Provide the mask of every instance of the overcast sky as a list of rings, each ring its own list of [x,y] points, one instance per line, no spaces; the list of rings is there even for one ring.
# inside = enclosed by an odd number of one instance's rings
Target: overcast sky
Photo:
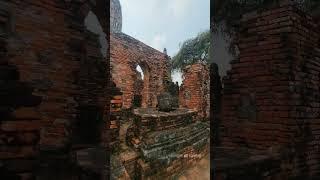
[[[210,0],[120,0],[122,11],[122,32],[127,34],[162,52],[165,47],[169,56],[173,57],[178,51],[180,46],[184,41],[195,36],[202,31],[208,30],[210,26]],[[179,79],[176,74],[173,78],[174,81],[181,81],[181,78]]]

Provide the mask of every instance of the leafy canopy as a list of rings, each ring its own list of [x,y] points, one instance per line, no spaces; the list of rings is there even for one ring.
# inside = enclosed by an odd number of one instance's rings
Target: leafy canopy
[[[172,70],[181,69],[188,65],[193,64],[200,61],[204,62],[208,62],[209,58],[210,46],[210,40],[211,34],[209,30],[200,33],[194,38],[189,39],[184,42],[183,43],[180,49],[176,55],[172,58]]]

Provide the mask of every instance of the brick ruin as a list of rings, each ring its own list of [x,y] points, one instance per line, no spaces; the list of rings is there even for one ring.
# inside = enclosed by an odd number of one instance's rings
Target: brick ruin
[[[201,85],[201,87],[190,93],[195,93],[191,103],[186,103],[179,107],[179,86],[171,81],[170,58],[164,49],[163,53],[158,51],[134,38],[126,34],[121,32],[121,7],[118,1],[111,4],[111,16],[113,24],[120,25],[110,32],[110,59],[112,79],[119,90],[122,94],[122,105],[120,115],[118,119],[114,117],[114,132],[118,134],[111,160],[111,179],[165,179],[177,177],[186,169],[193,166],[201,159],[208,155],[209,147],[209,122],[198,117],[208,117],[209,106],[195,105],[203,101],[208,104],[209,100],[205,102],[204,94],[209,94],[208,89],[209,83],[206,81],[200,81],[204,78],[209,79],[209,69],[203,64],[195,65],[191,68],[190,72],[186,73],[188,79],[185,84],[185,89],[190,91],[196,86]],[[168,106],[161,112],[162,102],[168,103]],[[139,65],[143,72],[143,78],[136,69]],[[183,96],[180,100],[184,100]],[[161,101],[164,97],[165,101]],[[119,100],[112,100],[115,102]]]
[[[13,0],[0,3],[0,94],[1,98],[0,107],[0,175],[6,179],[19,179],[23,180],[32,179],[48,180],[91,179],[108,179],[109,161],[114,162],[108,155],[109,151],[117,151],[121,146],[121,142],[125,141],[132,142],[131,130],[138,131],[141,127],[132,125],[121,130],[121,123],[139,117],[135,116],[128,119],[122,114],[123,110],[135,107],[143,107],[156,108],[158,101],[157,96],[166,91],[178,95],[177,89],[171,81],[168,56],[121,32],[121,17],[116,12],[111,25],[113,30],[110,36],[102,36],[88,27],[86,20],[90,13],[96,18],[103,34],[109,35],[109,2],[104,0],[32,1]],[[142,133],[145,139],[140,139],[147,149],[152,149],[158,142],[163,149],[169,141],[168,135],[174,133],[174,142],[180,143],[180,155],[205,155],[208,150],[209,131],[207,122],[199,122],[195,117],[195,110],[180,110],[169,119],[166,113],[162,114],[157,129],[149,124],[145,126],[153,130],[150,134]],[[127,153],[120,157],[126,170],[122,175],[127,178],[136,172],[139,177],[147,177],[158,168],[154,165],[148,170],[146,158],[139,161],[139,155],[132,155]],[[190,165],[197,161],[197,157],[190,156],[179,161],[173,161],[168,170],[162,170],[169,175],[183,169],[185,165]],[[145,78],[141,79],[135,69],[137,65],[143,68]],[[160,137],[161,141],[157,142],[147,140],[155,136]],[[112,44],[109,55],[109,46],[102,43],[102,39]],[[168,152],[176,149],[168,147]],[[191,141],[179,141],[187,138]],[[171,162],[170,158],[165,161]]]
[[[157,107],[157,96],[166,90],[167,84],[171,79],[169,68],[169,61],[170,57],[163,53],[122,32],[121,33],[122,23],[122,16],[121,5],[118,0],[112,0],[110,8],[110,22],[111,26],[110,37],[110,59],[112,79],[115,83],[116,87],[119,88],[122,94],[122,107],[129,110],[138,107]],[[142,75],[137,71],[137,67],[141,68],[143,74]]]
[[[126,179],[130,178],[135,179],[165,178],[177,176],[187,168],[192,166],[202,158],[208,154],[209,128],[208,123],[198,121],[197,110],[182,109],[178,109],[171,112],[160,112],[157,108],[159,95],[164,92],[168,92],[178,98],[178,91],[176,86],[171,80],[168,60],[169,57],[165,54],[161,53],[123,33],[115,33],[111,35],[111,67],[112,76],[116,85],[120,90],[122,94],[122,111],[124,112],[129,109],[129,114],[122,115],[120,119],[119,145],[112,158],[112,179]],[[144,79],[139,78],[139,74],[135,69],[138,63],[144,71]],[[136,103],[137,99],[140,99],[140,103]]]
[[[286,3],[262,12],[254,12],[243,15],[240,25],[238,44],[240,51],[239,58],[231,62],[231,69],[223,79],[223,88],[220,93],[219,82],[212,82],[211,86],[214,94],[213,99],[216,103],[214,107],[220,107],[213,116],[213,124],[215,133],[214,157],[212,161],[214,165],[214,177],[218,180],[229,179],[315,179],[320,177],[319,131],[320,95],[319,87],[320,69],[319,24],[311,17],[303,13],[292,5]],[[216,99],[221,99],[221,103]]]
[[[209,71],[205,65],[201,64],[194,66],[190,73],[186,73],[191,80],[187,82],[186,89],[190,90],[196,86],[199,80],[201,84],[201,88],[194,91],[195,95],[192,104],[183,108],[178,106],[179,87],[171,81],[169,62],[169,57],[164,53],[162,53],[123,33],[119,32],[111,32],[110,39],[111,73],[116,86],[122,94],[122,115],[116,124],[120,124],[118,146],[116,146],[111,159],[112,178],[115,179],[151,179],[176,177],[189,167],[194,166],[197,162],[208,154],[209,150],[209,125],[208,121],[202,121],[204,116],[208,116],[209,106],[194,106],[204,100],[203,94],[209,94],[208,89],[209,83],[200,80],[204,76],[209,79]],[[173,111],[167,112],[163,112],[159,110],[159,98],[167,93],[171,96]],[[136,70],[137,64],[141,67],[144,73],[143,80],[140,75]],[[203,88],[206,84],[207,88]]]
[[[123,95],[123,107],[127,109],[134,107],[156,107],[157,103],[157,96],[164,91],[165,81],[171,79],[169,69],[169,58],[166,54],[162,53],[127,35],[118,31],[117,33],[111,33],[110,38],[110,44],[112,45],[110,49],[111,65],[112,69],[111,70],[112,77],[118,88],[120,88]],[[142,79],[136,69],[137,65],[141,66],[145,78]]]
[[[111,152],[115,150],[115,148],[119,146],[120,141],[119,136],[121,115],[122,101],[122,94],[120,91],[112,81],[111,86],[111,95],[110,114],[110,121],[109,138],[110,138],[107,142],[111,143],[110,144]]]
[[[208,119],[209,117],[210,111],[209,82],[210,82],[209,69],[208,65],[201,63],[197,63],[188,66],[184,68],[183,73],[183,82],[180,88],[179,93],[179,103],[180,107],[191,109],[198,111],[198,115],[200,118],[204,118]]]
[[[103,142],[104,136],[102,131],[106,132],[108,117],[103,114],[109,114],[109,101],[108,90],[109,66],[100,50],[101,46],[98,39],[98,35],[87,30],[84,21],[89,12],[93,12],[97,17],[106,35],[109,30],[108,18],[108,1],[99,0],[95,1],[65,1],[61,0],[55,1],[42,1],[34,0],[27,1],[14,0],[0,2],[0,39],[1,46],[0,75],[1,93],[0,114],[1,118],[0,127],[0,169],[1,179],[53,179],[90,178],[99,179],[107,166],[106,152],[108,148],[108,142]],[[100,154],[100,161],[90,154]]]

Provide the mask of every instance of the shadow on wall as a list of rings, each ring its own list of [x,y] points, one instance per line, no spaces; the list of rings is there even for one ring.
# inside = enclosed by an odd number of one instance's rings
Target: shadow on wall
[[[91,32],[96,34],[99,35],[99,39],[101,47],[101,49],[100,49],[103,56],[104,57],[106,57],[107,49],[107,44],[108,44],[106,39],[106,35],[103,31],[103,29],[96,15],[91,11],[90,11],[86,17],[84,22],[87,29],[88,30]]]
[[[221,32],[216,32],[218,33],[213,33],[212,50],[212,62],[217,64],[219,68],[219,73],[221,77],[225,76],[227,71],[231,69],[230,62],[231,61],[233,60],[233,56],[228,52],[228,48],[229,44],[227,39],[225,38]]]

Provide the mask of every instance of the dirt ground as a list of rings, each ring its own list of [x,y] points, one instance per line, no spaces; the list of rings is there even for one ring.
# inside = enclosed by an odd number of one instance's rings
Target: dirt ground
[[[196,166],[192,167],[184,172],[178,179],[179,180],[210,180],[210,155],[207,155],[207,156],[198,162]]]

